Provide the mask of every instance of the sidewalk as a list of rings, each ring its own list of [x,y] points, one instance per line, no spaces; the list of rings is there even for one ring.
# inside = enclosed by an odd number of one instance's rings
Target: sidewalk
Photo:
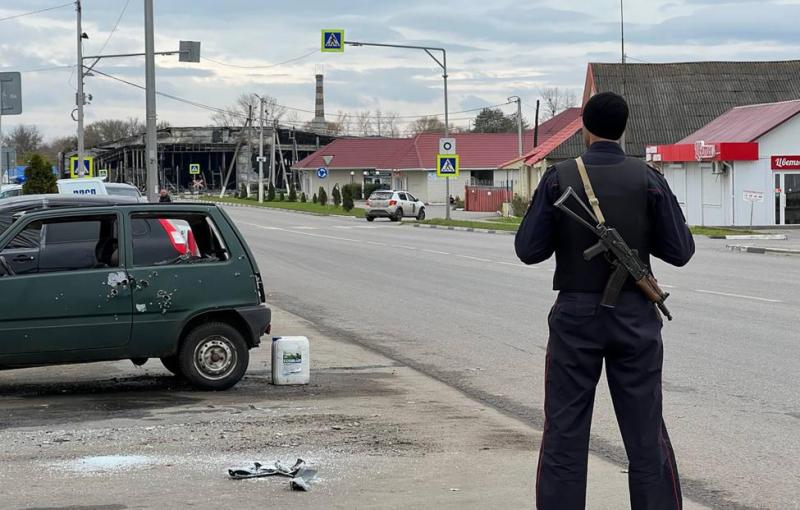
[[[194,392],[167,376],[158,362],[149,362],[141,369],[124,362],[94,365],[96,373],[87,373],[86,366],[0,373],[0,393],[6,416],[0,420],[2,508],[65,507],[131,509],[216,508],[391,509],[405,508],[468,509],[532,509],[539,432],[472,400],[448,386],[358,346],[327,338],[307,322],[275,309],[273,330],[280,335],[306,335],[312,340],[312,384],[305,387],[277,387],[269,384],[269,346],[253,351],[247,379],[231,391],[219,393]],[[289,464],[299,457],[319,468],[319,477],[309,493],[289,492],[287,479],[227,480],[226,469],[259,461],[267,464],[279,459]],[[589,463],[588,510],[618,510],[628,508],[626,476],[619,467],[592,456]],[[686,510],[704,508],[687,502]]]

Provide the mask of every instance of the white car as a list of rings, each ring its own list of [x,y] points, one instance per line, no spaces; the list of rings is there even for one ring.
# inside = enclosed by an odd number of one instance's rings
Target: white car
[[[105,183],[105,188],[108,194],[114,196],[121,196],[135,198],[140,202],[148,202],[147,198],[143,197],[139,189],[133,185],[122,183]]]
[[[425,220],[425,204],[410,193],[406,191],[381,190],[373,192],[366,202],[365,213],[366,220],[372,222],[377,217],[383,217],[388,218],[392,221],[400,221],[405,217],[412,217],[420,221]]]
[[[22,185],[14,184],[7,185],[0,185],[0,199],[9,198],[18,196],[22,194]]]

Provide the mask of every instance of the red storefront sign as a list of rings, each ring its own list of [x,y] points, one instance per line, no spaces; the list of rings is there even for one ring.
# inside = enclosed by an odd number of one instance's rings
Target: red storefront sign
[[[800,170],[800,155],[796,155],[794,156],[772,156],[771,161],[771,166],[773,170]]]

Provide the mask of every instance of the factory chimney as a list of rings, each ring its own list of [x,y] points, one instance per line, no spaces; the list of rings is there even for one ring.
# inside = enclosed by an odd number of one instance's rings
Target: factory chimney
[[[317,133],[324,134],[326,131],[327,127],[325,119],[324,106],[323,74],[316,74],[316,87],[315,110],[315,116],[312,121],[312,130]]]

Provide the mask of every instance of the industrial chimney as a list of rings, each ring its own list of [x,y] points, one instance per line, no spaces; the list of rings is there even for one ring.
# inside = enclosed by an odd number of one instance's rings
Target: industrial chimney
[[[327,125],[326,124],[324,110],[324,99],[323,78],[323,74],[316,74],[316,87],[315,110],[315,116],[311,124],[313,131],[322,134],[326,132]]]

